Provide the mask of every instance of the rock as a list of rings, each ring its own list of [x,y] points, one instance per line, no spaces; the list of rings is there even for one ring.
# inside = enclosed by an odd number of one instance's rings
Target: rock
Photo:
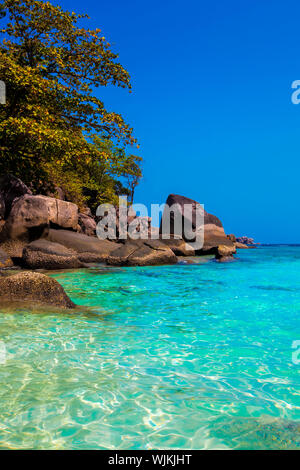
[[[67,248],[60,244],[51,242],[45,239],[40,239],[31,243],[24,248],[22,258],[26,267],[32,269],[50,269],[54,270],[59,269],[66,269],[79,268],[83,266],[83,263],[79,261],[77,253],[73,250]]]
[[[78,207],[76,204],[58,199],[53,198],[39,195],[34,197],[38,198],[42,198],[46,203],[49,217],[49,223],[53,226],[58,227],[64,229],[68,229],[77,230],[78,222]]]
[[[90,208],[87,206],[86,206],[81,209],[81,213],[87,216],[92,217],[92,213]]]
[[[177,263],[177,258],[171,249],[158,240],[128,240],[109,255],[107,259],[107,264],[121,266],[143,266],[154,265],[173,264]]]
[[[55,186],[54,188],[50,190],[46,190],[45,195],[49,197],[54,198],[61,200],[66,200],[66,196],[65,192],[61,187]]]
[[[241,249],[249,249],[249,248],[248,246],[244,244],[239,242],[235,242],[234,244],[236,248]]]
[[[229,234],[228,233],[227,238],[233,242],[234,244],[236,242],[236,238],[234,234]]]
[[[75,304],[70,299],[65,292],[62,286],[55,280],[41,273],[27,272],[23,272],[6,277],[0,278],[0,302],[29,302],[58,307],[69,308],[74,308]]]
[[[167,240],[162,239],[161,242],[170,248],[176,256],[194,256],[195,254],[195,250],[186,242],[182,239],[173,238],[169,239],[165,239]]]
[[[160,231],[159,227],[154,227],[152,225],[149,231],[149,238],[158,239],[159,237]]]
[[[0,192],[0,220],[3,220],[5,216],[5,201],[3,196]]]
[[[10,174],[7,174],[0,179],[0,196],[2,196],[4,202],[5,210],[4,218],[7,218],[10,213],[14,200],[26,194],[32,195],[32,191],[18,178]]]
[[[231,247],[224,245],[220,245],[217,247],[218,255],[221,256],[230,256],[236,253],[236,251],[235,247]]]
[[[249,245],[254,245],[254,239],[252,238],[250,238],[246,236],[241,236],[243,237],[237,237],[236,240],[237,242]]]
[[[236,253],[236,249],[233,245],[233,248],[225,245],[219,245],[217,248],[216,256],[215,259],[221,262],[227,261],[231,261],[235,258],[233,258],[233,254]]]
[[[20,258],[21,260],[22,256],[23,250],[27,243],[26,241],[18,240],[11,240],[9,239],[0,244],[1,249],[5,251],[9,257],[10,256],[13,260],[16,258]]]
[[[128,229],[128,238],[131,238],[132,233],[140,233],[142,238],[143,237],[149,237],[149,236],[151,232],[151,219],[150,217],[146,217],[138,216],[139,217],[135,217],[130,223],[130,218],[129,216]]]
[[[5,223],[0,235],[1,241],[5,241],[7,239],[11,239],[15,240],[18,239],[30,242],[41,237],[49,225],[49,221],[48,206],[43,196],[33,196],[27,194],[17,199],[15,199],[9,216]]]
[[[108,255],[118,248],[121,245],[107,240],[101,240],[96,237],[91,237],[83,234],[65,230],[60,230],[50,229],[47,239],[52,242],[58,243],[66,247],[75,251],[78,255],[78,259],[82,262],[86,263],[103,262],[107,259]]]
[[[96,234],[96,223],[94,219],[90,216],[83,213],[79,213],[78,220],[78,221],[80,228],[80,233],[82,233],[89,236],[95,236]]]
[[[76,229],[78,224],[78,207],[72,203],[40,195],[34,196],[27,194],[19,198],[15,199],[8,218],[1,232],[1,240],[10,239],[17,239],[24,240],[28,242],[41,238],[49,228],[50,224],[53,226],[71,229]]]
[[[96,214],[96,222],[102,225],[103,222],[103,229],[110,230],[110,235],[108,238],[112,240],[117,239],[134,239],[136,232],[140,234],[141,238],[150,238],[152,230],[151,225],[151,218],[146,216],[137,216],[132,207],[120,206],[122,207],[113,207],[112,210],[108,209],[103,215]],[[108,221],[110,218],[110,224]]]
[[[225,245],[234,248],[232,241],[228,239],[224,231],[221,221],[215,216],[204,211],[204,243],[201,249],[196,251],[196,254],[203,254],[214,253],[218,245]],[[189,222],[193,229],[193,231],[201,229],[201,227],[196,227],[196,209],[199,203],[183,196],[171,194],[167,199],[166,204],[170,207],[175,204],[178,204],[182,211],[184,205],[187,204],[191,206],[192,210],[190,216],[185,215],[186,222]],[[170,229],[166,233],[174,236],[174,214],[171,211],[170,218]],[[184,233],[177,233],[176,235],[189,242],[191,241],[186,238]],[[164,212],[160,228],[160,233],[163,233],[163,221],[165,214]]]
[[[106,260],[107,264],[120,266],[127,265],[127,262],[128,258],[143,244],[134,243],[134,241],[128,240],[124,243],[120,243],[116,249],[110,253]]]
[[[177,264],[177,258],[171,249],[167,247],[163,249],[161,248],[157,249],[145,244],[136,251],[130,255],[127,261],[127,266],[145,266],[164,265]]]
[[[13,266],[13,262],[9,255],[2,249],[0,247],[0,269],[11,267]]]

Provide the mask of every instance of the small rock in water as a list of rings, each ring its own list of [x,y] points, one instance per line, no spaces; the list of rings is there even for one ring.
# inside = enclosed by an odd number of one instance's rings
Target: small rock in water
[[[76,308],[75,304],[70,299],[65,292],[62,286],[54,279],[40,273],[32,272],[22,272],[20,273],[0,278],[0,302],[28,302],[36,304],[49,305],[66,308]]]

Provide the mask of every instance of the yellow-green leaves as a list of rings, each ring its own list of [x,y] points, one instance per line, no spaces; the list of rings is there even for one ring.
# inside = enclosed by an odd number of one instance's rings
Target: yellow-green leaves
[[[3,39],[0,49],[0,79],[5,81],[7,89],[7,105],[0,107],[0,170],[13,172],[35,187],[41,184],[65,184],[59,174],[63,174],[67,188],[71,188],[69,197],[83,201],[88,198],[86,188],[99,192],[94,201],[114,197],[116,178],[123,178],[131,172],[137,173],[137,161],[125,164],[126,159],[124,151],[99,149],[99,141],[103,142],[104,148],[112,139],[122,145],[135,143],[131,128],[118,113],[106,111],[102,101],[93,95],[94,88],[111,84],[130,89],[129,74],[118,61],[118,56],[111,49],[100,29],[91,30],[80,27],[80,21],[87,16],[67,12],[49,2],[37,0],[2,0],[0,4],[0,17],[6,13],[6,22],[1,31]],[[95,134],[102,135],[97,143],[92,143],[91,138]],[[126,190],[118,184],[119,189]]]

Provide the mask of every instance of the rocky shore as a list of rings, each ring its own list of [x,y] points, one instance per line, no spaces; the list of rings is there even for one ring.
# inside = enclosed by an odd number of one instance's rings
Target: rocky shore
[[[96,235],[97,218],[93,216],[89,208],[79,209],[76,204],[42,194],[33,195],[31,190],[19,179],[11,175],[6,175],[0,179],[0,269],[2,273],[0,280],[0,300],[36,300],[42,303],[72,307],[74,305],[54,280],[41,274],[28,271],[41,270],[75,269],[89,266],[92,263],[104,263],[111,266],[142,266],[172,264],[178,263],[178,256],[214,255],[217,262],[232,261],[237,248],[246,248],[248,247],[233,235],[226,235],[221,221],[215,216],[204,211],[204,243],[201,249],[195,250],[184,237],[174,233],[174,218],[171,214],[169,235],[164,233],[161,226],[159,231],[151,226],[151,219],[137,216],[132,210],[128,211],[128,224],[133,221],[150,236],[143,239],[131,239],[101,240]],[[183,215],[183,224],[188,216],[194,230],[196,229],[194,208],[197,206],[197,202],[182,196],[172,194],[168,198],[166,204],[171,207],[174,203],[181,207],[185,204],[191,204],[193,209],[189,216]],[[28,270],[18,274],[5,276],[5,271],[18,268]],[[157,233],[158,239],[149,238],[152,233]],[[120,228],[117,223],[117,235]],[[168,235],[168,239],[163,238]]]

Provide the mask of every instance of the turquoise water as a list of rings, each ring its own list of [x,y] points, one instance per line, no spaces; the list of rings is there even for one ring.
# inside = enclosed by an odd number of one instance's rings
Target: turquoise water
[[[240,250],[238,262],[220,264],[210,261],[204,264],[121,269],[97,268],[53,274],[76,303],[82,306],[76,314],[56,311],[1,310],[0,319],[0,339],[6,346],[6,362],[0,366],[0,447],[29,449],[158,449],[162,448],[203,449],[227,448],[238,449],[300,449],[300,366],[292,362],[292,342],[300,339],[300,247],[263,247],[256,250]]]

